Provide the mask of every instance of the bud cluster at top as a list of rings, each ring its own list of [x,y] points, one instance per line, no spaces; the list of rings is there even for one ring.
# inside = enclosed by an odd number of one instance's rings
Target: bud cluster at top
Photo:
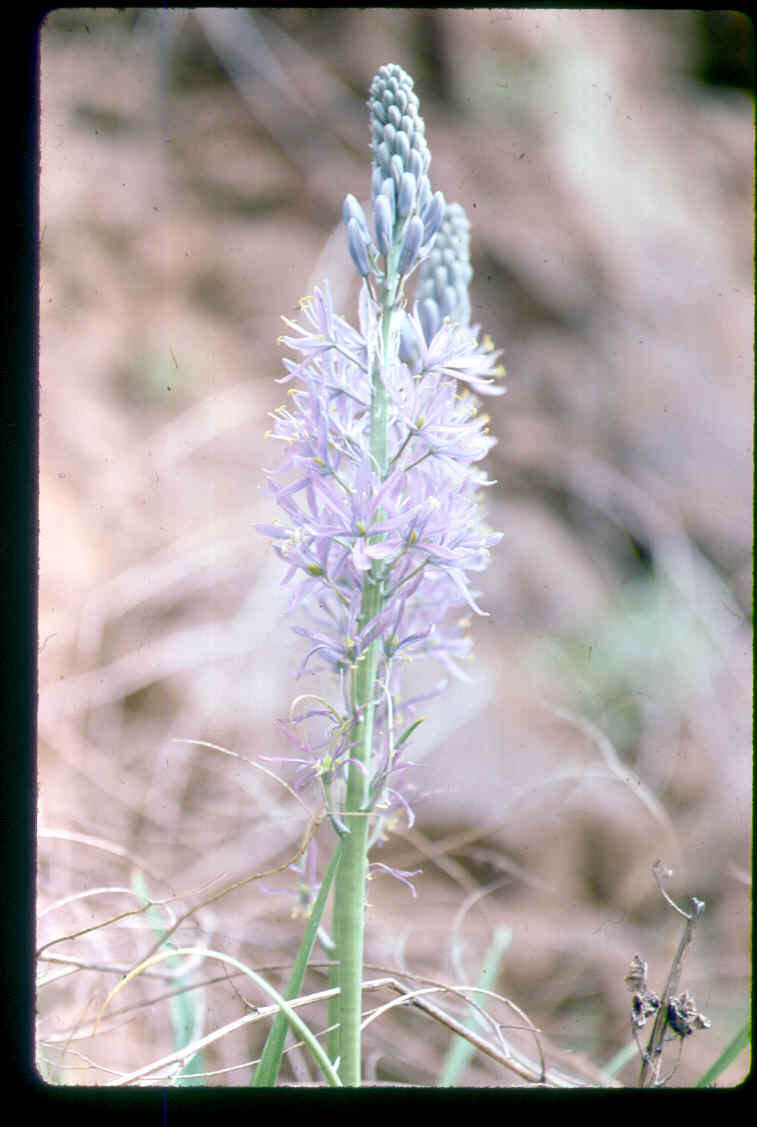
[[[381,68],[371,83],[369,103],[371,126],[371,143],[373,158],[372,185],[372,200],[379,193],[385,180],[393,176],[399,177],[406,172],[412,172],[420,188],[423,177],[424,198],[420,202],[424,207],[431,195],[427,175],[431,158],[425,136],[425,123],[418,112],[419,100],[413,89],[413,80],[397,64],[390,64]]]
[[[440,192],[432,194],[428,171],[431,157],[425,137],[425,124],[418,112],[418,99],[414,92],[412,79],[397,64],[388,64],[380,69],[371,84],[369,102],[372,158],[371,199],[375,240],[370,235],[364,213],[354,196],[348,195],[344,203],[343,216],[347,229],[349,249],[355,265],[362,277],[375,276],[379,281],[394,273],[404,278],[425,258],[440,226],[444,213],[444,199]]]

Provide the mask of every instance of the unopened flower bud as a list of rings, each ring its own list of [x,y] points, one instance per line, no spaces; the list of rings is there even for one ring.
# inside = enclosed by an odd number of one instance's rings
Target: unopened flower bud
[[[381,168],[382,172],[388,171],[391,157],[391,154],[388,146],[385,141],[382,141],[376,148],[374,153],[376,164]]]
[[[441,314],[434,298],[427,298],[418,302],[417,312],[424,334],[427,343],[429,343],[438,330],[441,323]]]
[[[417,207],[418,213],[422,216],[432,199],[431,187],[428,177],[423,173],[418,180],[417,199]]]
[[[417,150],[413,149],[410,154],[407,163],[408,170],[418,179],[423,173],[422,161],[420,153]]]
[[[422,215],[424,224],[423,243],[428,244],[438,231],[443,219],[445,210],[445,203],[443,195],[439,190],[433,196]]]
[[[381,190],[383,182],[383,176],[380,168],[375,164],[372,169],[371,180],[371,198],[372,203]]]
[[[349,224],[349,219],[354,218],[357,222],[361,229],[367,233],[367,227],[366,218],[363,209],[353,194],[348,194],[344,201],[342,213],[345,225]]]
[[[399,274],[406,274],[414,262],[418,253],[423,235],[423,224],[420,218],[416,215],[408,221],[405,231],[404,239],[398,265]]]
[[[451,317],[456,310],[457,302],[457,296],[454,287],[448,285],[443,288],[440,295],[439,307],[442,318]]]
[[[399,347],[399,359],[414,371],[417,367],[419,355],[419,346],[416,333],[407,317],[403,316],[400,328]]]
[[[365,240],[358,221],[353,216],[347,223],[348,249],[358,272],[363,278],[371,274],[371,267],[367,252]]]
[[[394,146],[395,154],[401,157],[403,168],[407,166],[410,154],[410,144],[408,134],[403,131],[398,131],[395,137]]]
[[[386,196],[382,193],[376,197],[373,208],[374,227],[378,249],[384,256],[388,255],[391,247],[393,226],[390,205]]]
[[[381,190],[381,194],[385,196],[390,206],[391,222],[393,228],[396,217],[395,209],[396,189],[394,181],[390,176],[382,181]]]
[[[412,210],[415,201],[416,187],[416,179],[412,172],[404,172],[400,181],[398,196],[398,211],[400,218],[406,218]]]

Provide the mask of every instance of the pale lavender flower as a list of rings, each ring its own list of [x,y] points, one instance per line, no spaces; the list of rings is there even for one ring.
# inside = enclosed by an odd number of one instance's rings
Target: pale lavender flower
[[[422,870],[409,871],[390,867],[382,862],[373,862],[369,865],[368,872],[368,880],[372,879],[373,873],[378,870],[386,872],[406,885],[409,889],[413,898],[417,898],[417,891],[409,878],[419,874]]]

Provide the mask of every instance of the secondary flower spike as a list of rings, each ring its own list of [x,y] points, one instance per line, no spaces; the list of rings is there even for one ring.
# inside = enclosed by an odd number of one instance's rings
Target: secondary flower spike
[[[436,240],[420,270],[416,298],[417,304],[424,309],[424,327],[429,326],[428,340],[433,335],[443,318],[448,317],[466,327],[470,321],[470,305],[468,289],[473,273],[470,263],[470,225],[462,206],[455,202],[447,205]]]

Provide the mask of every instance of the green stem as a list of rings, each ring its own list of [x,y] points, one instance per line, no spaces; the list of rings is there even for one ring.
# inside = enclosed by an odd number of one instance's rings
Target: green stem
[[[340,991],[335,1011],[339,1026],[338,1034],[329,1044],[338,1049],[340,1078],[343,1085],[359,1087],[361,1082],[361,1039],[364,909],[369,823],[369,783],[373,743],[377,672],[382,640],[376,637],[361,657],[353,674],[352,685],[353,706],[357,715],[356,742],[348,774],[344,818],[350,833],[343,839],[343,852],[335,889],[333,934],[338,962],[337,979]],[[387,469],[387,397],[378,352],[373,358],[370,419],[371,433],[371,453],[382,479]],[[384,563],[374,561],[363,582],[359,630],[381,611],[384,601]],[[385,366],[389,361],[388,354],[397,283],[394,253],[388,266],[387,277],[381,296],[381,333]]]

